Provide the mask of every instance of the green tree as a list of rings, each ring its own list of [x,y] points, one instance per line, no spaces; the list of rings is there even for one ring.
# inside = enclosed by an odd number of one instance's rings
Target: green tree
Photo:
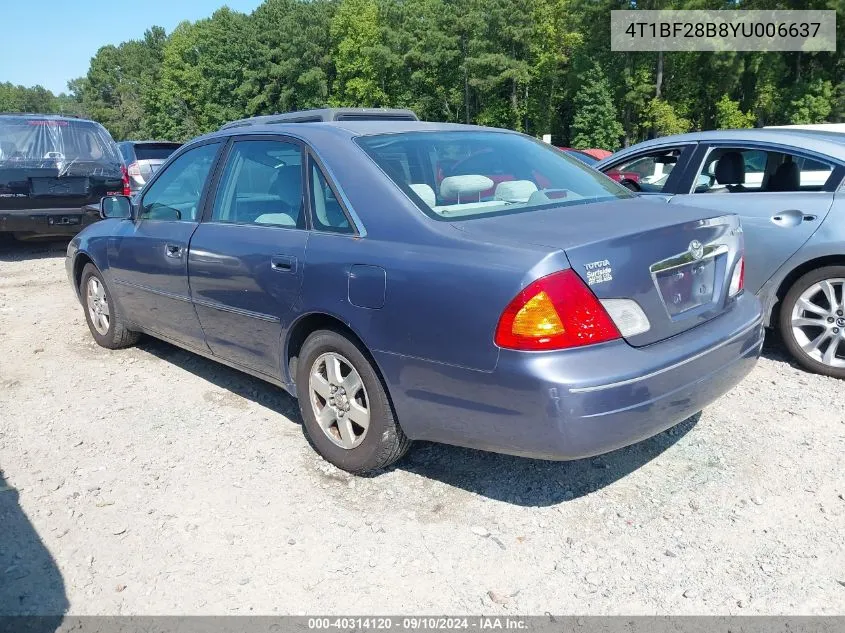
[[[655,134],[657,136],[671,135],[684,133],[690,130],[692,125],[689,120],[679,115],[670,103],[662,99],[654,98],[648,103],[644,117]]]
[[[808,84],[798,87],[795,92],[796,96],[790,101],[789,122],[793,124],[809,124],[826,122],[833,109],[833,87],[831,81],[818,79]]]
[[[753,114],[744,112],[740,109],[738,101],[733,101],[728,95],[724,95],[716,105],[716,114],[715,121],[717,129],[736,129],[753,127],[755,118]]]
[[[384,56],[380,50],[382,32],[379,19],[379,9],[376,0],[342,0],[331,22],[330,32],[333,43],[333,52],[337,76],[334,93],[330,99],[332,105],[366,107],[385,106],[389,104],[389,97],[385,89],[384,77],[387,70],[380,65],[380,58]]]
[[[572,126],[572,146],[579,148],[598,148],[610,150],[617,149],[624,130],[617,119],[617,115],[608,81],[598,64],[594,64],[582,77],[582,83],[573,99],[574,115]]]

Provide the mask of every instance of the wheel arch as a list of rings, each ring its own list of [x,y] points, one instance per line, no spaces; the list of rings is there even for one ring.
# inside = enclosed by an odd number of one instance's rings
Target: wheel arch
[[[813,270],[827,266],[838,265],[845,265],[845,254],[832,254],[818,257],[803,262],[791,270],[781,281],[776,291],[773,296],[767,311],[768,325],[776,328],[779,322],[780,310],[786,295],[797,280],[804,275]]]
[[[289,327],[283,351],[283,379],[296,390],[295,379],[298,359],[302,346],[309,335],[318,330],[327,329],[336,331],[346,336],[359,345],[381,381],[392,404],[392,398],[388,384],[381,369],[364,340],[348,322],[335,315],[324,312],[314,312],[300,315]]]
[[[82,251],[78,251],[74,259],[72,272],[73,276],[73,285],[78,298],[81,298],[81,284],[83,271],[86,265],[90,263],[96,267],[96,264],[91,256],[86,252]]]

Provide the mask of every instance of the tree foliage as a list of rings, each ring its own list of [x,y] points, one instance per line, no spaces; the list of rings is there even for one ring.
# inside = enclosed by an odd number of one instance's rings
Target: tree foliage
[[[833,9],[845,16],[845,0],[265,0],[250,16],[222,8],[206,19],[180,24],[171,34],[152,26],[141,39],[101,48],[91,61],[87,74],[68,83],[69,94],[56,96],[37,86],[32,89],[0,83],[0,111],[79,112],[102,122],[117,139],[155,137],[183,140],[214,129],[233,118],[330,105],[411,107],[424,119],[476,123],[513,128],[536,136],[551,133],[556,144],[613,148],[652,137],[695,129],[841,121],[845,114],[845,29],[838,29],[836,53],[660,53],[610,51],[609,11],[628,8],[727,9]]]

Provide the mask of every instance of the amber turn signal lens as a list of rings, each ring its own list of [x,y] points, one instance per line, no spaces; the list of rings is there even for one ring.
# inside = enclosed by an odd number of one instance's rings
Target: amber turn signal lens
[[[541,291],[525,303],[514,316],[511,332],[517,336],[533,338],[543,338],[563,334],[565,329],[559,317],[549,296],[545,291]]]

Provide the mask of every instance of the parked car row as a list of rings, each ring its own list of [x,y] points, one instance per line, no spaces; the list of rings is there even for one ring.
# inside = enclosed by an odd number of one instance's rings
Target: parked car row
[[[641,197],[543,142],[506,130],[393,119],[301,123],[257,121],[231,126],[186,143],[150,180],[138,196],[108,196],[102,202],[103,221],[84,229],[69,245],[66,266],[94,339],[107,349],[131,345],[144,332],[272,382],[298,398],[305,431],[319,454],[338,466],[357,474],[383,468],[401,457],[415,438],[533,457],[569,459],[598,454],[644,439],[693,415],[739,382],[754,367],[763,343],[762,309],[759,300],[744,288],[744,236],[736,215],[680,206],[670,215],[664,202]]]

